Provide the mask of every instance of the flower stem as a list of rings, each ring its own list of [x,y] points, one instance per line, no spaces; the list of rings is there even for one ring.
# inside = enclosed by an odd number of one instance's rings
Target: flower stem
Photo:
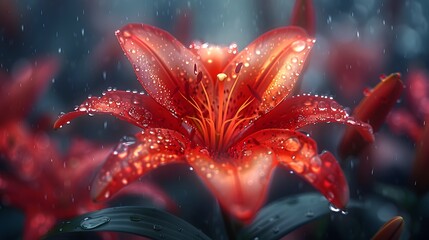
[[[242,224],[241,224],[231,217],[226,210],[222,207],[220,207],[221,213],[223,219],[226,232],[229,239],[237,239],[237,234],[242,227]]]

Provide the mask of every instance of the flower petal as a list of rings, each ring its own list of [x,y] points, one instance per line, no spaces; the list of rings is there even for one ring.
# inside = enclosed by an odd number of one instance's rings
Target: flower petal
[[[228,157],[219,157],[214,159],[209,154],[207,150],[198,148],[187,152],[187,162],[191,165],[198,175],[219,201],[223,208],[227,210],[231,215],[243,221],[251,220],[265,201],[269,184],[274,166],[272,155],[269,154],[269,149],[265,147],[250,143],[245,146],[243,145],[237,146],[234,151],[233,160]]]
[[[92,97],[83,102],[76,110],[75,112],[71,112],[63,115],[54,123],[54,128],[59,128],[73,119],[80,116],[88,114],[107,113],[133,124],[141,128],[154,127],[161,127],[175,129],[181,129],[181,123],[178,119],[174,117],[164,108],[156,102],[149,96],[141,94],[122,91],[109,91],[104,93],[102,97]]]
[[[0,118],[0,124],[13,120],[18,120],[26,115],[30,111],[32,106],[34,105],[37,98],[46,87],[59,68],[58,60],[55,58],[44,58],[34,61],[34,64],[29,64],[22,68],[15,80],[7,86],[0,87],[0,110],[4,116]]]
[[[141,84],[148,93],[160,104],[179,117],[196,111],[185,97],[193,96],[199,105],[198,99],[203,100],[208,100],[204,97],[202,87],[206,88],[208,94],[212,94],[212,82],[204,66],[193,53],[168,33],[160,29],[148,25],[140,24],[129,24],[117,31],[116,35],[120,43],[123,50],[132,64],[136,74]],[[197,77],[199,72],[201,72],[201,78]]]
[[[395,216],[384,224],[371,239],[374,240],[399,240],[401,237],[404,227],[405,224],[403,218],[400,216]]]
[[[315,41],[309,38],[307,34],[303,29],[296,27],[286,27],[273,30],[266,33],[259,37],[235,57],[225,69],[224,72],[228,77],[225,82],[225,92],[229,93],[224,97],[224,107],[228,103],[229,95],[231,95],[230,103],[225,111],[228,111],[228,117],[231,118],[244,103],[250,99],[254,99],[246,110],[251,116],[256,111],[256,117],[269,111],[289,95],[296,85],[310,51]],[[237,66],[242,65],[241,69],[238,71]]]
[[[313,0],[296,0],[295,3],[292,13],[291,22],[291,24],[289,25],[303,27],[301,28],[305,29],[310,36],[314,36],[316,27],[315,14],[313,3]]]
[[[211,76],[212,81],[213,80],[217,79],[217,74],[221,73],[222,71],[227,65],[236,55],[238,51],[236,44],[232,44],[228,47],[223,47],[212,45],[206,43],[202,44],[198,43],[194,43],[190,46],[190,50],[196,54]]]
[[[368,141],[374,141],[371,126],[365,123],[360,122],[349,116],[342,106],[335,101],[329,98],[306,95],[302,95],[286,99],[273,110],[260,118],[246,131],[252,133],[262,129],[271,128],[282,128],[295,130],[311,124],[335,122],[348,125],[355,126],[364,139]]]
[[[23,240],[26,240],[41,239],[43,235],[47,233],[50,228],[56,223],[56,217],[50,214],[43,213],[41,212],[37,209],[33,209],[32,211],[26,212],[24,227],[24,231]]]
[[[381,126],[384,122],[388,114],[396,103],[400,96],[404,87],[399,73],[394,73],[382,80],[372,91],[368,96],[364,98],[354,110],[353,115],[357,120],[370,124],[374,131],[378,131]],[[349,155],[354,155],[360,152],[367,144],[358,134],[356,127],[352,126],[347,128],[339,147],[340,154],[343,158]]]
[[[182,135],[174,131],[166,129],[154,129],[145,130],[135,135],[135,137],[125,137],[118,145],[111,155],[109,156],[101,170],[96,177],[91,190],[92,199],[99,200],[108,198],[129,183],[136,180],[148,172],[162,165],[173,163],[184,162],[184,151],[188,144],[188,140]]]
[[[245,145],[256,141],[261,145],[271,148],[276,157],[278,162],[289,168],[307,181],[320,192],[334,205],[339,208],[344,208],[349,199],[349,191],[347,182],[340,166],[332,154],[325,152],[320,155],[317,154],[317,145],[312,139],[301,133],[295,131],[276,129],[267,129],[255,133],[244,140]]]

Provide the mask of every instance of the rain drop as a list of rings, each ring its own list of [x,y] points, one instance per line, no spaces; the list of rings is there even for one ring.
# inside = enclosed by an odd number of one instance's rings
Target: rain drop
[[[108,223],[110,220],[110,218],[109,217],[101,216],[100,217],[90,218],[88,217],[83,220],[82,221],[80,224],[81,228],[87,230],[93,229]]]
[[[302,40],[298,40],[291,44],[293,50],[296,52],[302,52],[306,47],[306,42]]]
[[[158,225],[153,225],[153,229],[156,231],[161,231],[162,230],[162,226]]]
[[[310,218],[314,217],[314,213],[311,209],[307,211],[305,216],[309,218]]]
[[[327,105],[325,101],[320,101],[318,104],[318,109],[321,111],[325,111],[327,109]]]
[[[333,205],[331,204],[330,203],[329,209],[333,212],[340,212],[341,210]]]
[[[143,220],[143,216],[139,215],[131,215],[130,218],[131,221],[138,222]]]
[[[279,227],[274,227],[272,231],[273,231],[274,235],[275,234],[279,233],[280,230]]]
[[[297,138],[293,137],[289,138],[285,141],[285,149],[288,151],[295,152],[299,150],[301,146],[301,144]]]

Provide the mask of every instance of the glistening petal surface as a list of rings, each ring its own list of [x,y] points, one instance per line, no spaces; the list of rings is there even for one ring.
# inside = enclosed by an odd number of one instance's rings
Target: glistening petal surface
[[[132,64],[139,81],[146,91],[160,104],[169,110],[174,114],[180,116],[187,115],[196,111],[192,106],[183,96],[193,96],[195,100],[200,99],[206,99],[203,95],[202,88],[205,88],[209,94],[211,94],[212,82],[204,66],[190,50],[185,47],[176,39],[168,33],[160,29],[148,25],[140,24],[129,24],[117,31],[116,35],[124,52]],[[200,71],[201,79],[197,76]],[[193,71],[197,68],[197,72]]]
[[[256,142],[261,145],[264,145],[271,148],[273,154],[279,163],[294,171],[297,175],[303,178],[327,198],[331,203],[340,208],[344,208],[349,199],[349,190],[347,182],[340,166],[332,154],[326,152],[318,156],[316,143],[310,138],[301,133],[295,131],[275,129],[267,129],[255,133],[246,138],[245,143],[247,144]]]
[[[75,118],[83,115],[92,114],[107,113],[138,126],[142,128],[153,127],[157,127],[161,126],[166,128],[179,129],[182,123],[176,118],[172,116],[170,112],[165,109],[151,98],[152,97],[143,94],[121,91],[109,91],[104,93],[102,97],[92,97],[86,100],[74,111],[63,115],[55,122],[54,127],[58,128]]]
[[[267,190],[275,164],[268,148],[254,144],[247,144],[246,146],[240,145],[233,150],[234,155],[228,156],[219,156],[214,158],[208,154],[207,150],[201,149],[194,149],[187,152],[187,160],[202,180],[220,202],[224,209],[237,218],[244,221],[249,220],[255,215],[264,202],[267,194]]]
[[[374,139],[371,126],[370,125],[350,117],[343,107],[335,101],[329,98],[316,96],[304,95],[287,98],[270,112],[258,119],[248,130],[248,132],[254,132],[258,130],[269,128],[282,128],[295,130],[311,124],[322,123],[339,123],[354,126],[366,141],[373,141]]]
[[[184,151],[188,144],[188,140],[184,138],[181,134],[171,130],[154,128],[152,129],[147,129],[135,135],[135,137],[127,137],[123,138],[116,148],[108,158],[96,177],[91,190],[92,198],[98,200],[108,198],[129,183],[134,181],[148,172],[160,166],[171,163],[184,162]]]
[[[295,87],[310,51],[315,41],[309,38],[305,31],[297,27],[283,27],[267,32],[258,38],[236,56],[228,65],[223,72],[228,76],[225,83],[225,91],[227,94],[224,99],[224,105],[228,114],[228,118],[231,118],[236,112],[249,98],[254,99],[247,109],[248,115],[256,114],[256,117],[271,110],[289,94]],[[241,70],[237,73],[237,65],[242,64]],[[230,100],[227,99],[231,95]]]

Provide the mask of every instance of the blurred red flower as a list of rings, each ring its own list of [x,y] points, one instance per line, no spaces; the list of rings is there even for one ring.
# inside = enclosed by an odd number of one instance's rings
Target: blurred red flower
[[[107,198],[127,184],[159,166],[172,163],[188,163],[213,193],[228,212],[241,220],[250,220],[262,205],[267,195],[267,190],[274,168],[279,164],[293,170],[316,188],[334,205],[341,208],[346,205],[349,197],[348,186],[340,166],[330,152],[318,154],[316,143],[309,137],[297,131],[300,127],[321,122],[336,122],[356,126],[367,140],[373,140],[371,127],[348,116],[343,107],[330,98],[309,95],[291,96],[314,42],[305,31],[297,27],[279,28],[263,34],[242,51],[238,53],[235,45],[224,47],[193,44],[189,50],[167,32],[148,25],[129,24],[116,32],[120,44],[133,66],[138,79],[148,95],[135,92],[107,91],[100,97],[89,98],[73,112],[61,116],[55,124],[56,129],[74,118],[86,114],[107,113],[141,127],[142,131],[120,143],[107,160],[93,184],[92,193],[95,199]]]

